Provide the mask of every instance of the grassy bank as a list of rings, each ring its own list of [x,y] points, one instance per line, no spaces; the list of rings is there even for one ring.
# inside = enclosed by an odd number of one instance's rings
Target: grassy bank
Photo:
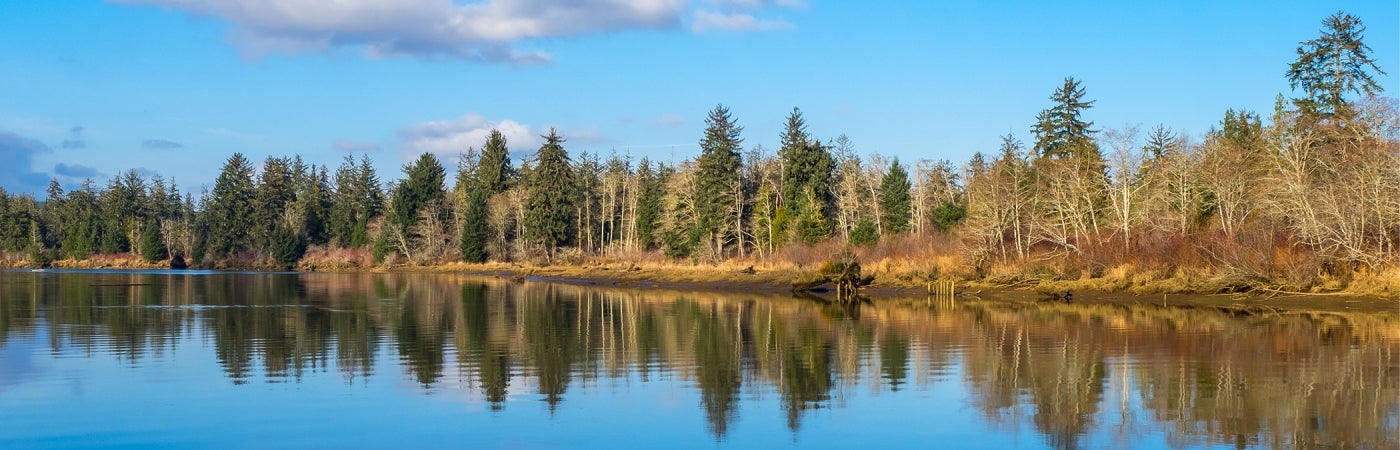
[[[1324,271],[1284,273],[1271,277],[1228,270],[1209,264],[1188,267],[1157,263],[1121,262],[1110,266],[1087,264],[1077,259],[1046,255],[1015,262],[985,263],[976,268],[946,243],[908,240],[888,240],[875,245],[852,249],[865,274],[874,276],[873,288],[918,293],[940,279],[956,281],[960,289],[1014,289],[1045,292],[1083,291],[1116,292],[1136,295],[1250,293],[1271,296],[1283,294],[1340,295],[1400,299],[1400,268],[1372,271],[1358,268],[1338,275]],[[639,285],[696,285],[707,288],[736,289],[759,287],[770,290],[786,289],[795,281],[812,275],[843,251],[843,245],[828,244],[813,246],[788,246],[764,257],[733,258],[715,263],[668,259],[652,251],[563,260],[552,263],[481,263],[446,262],[427,265],[401,265],[377,263],[367,249],[312,249],[292,269],[311,272],[401,271],[464,272],[511,278],[553,279],[576,282]],[[49,267],[76,269],[169,269],[169,261],[148,262],[134,254],[122,253],[53,261]],[[197,267],[212,269],[271,270],[287,269],[251,257]],[[0,266],[11,268],[37,268],[21,254],[2,254]]]

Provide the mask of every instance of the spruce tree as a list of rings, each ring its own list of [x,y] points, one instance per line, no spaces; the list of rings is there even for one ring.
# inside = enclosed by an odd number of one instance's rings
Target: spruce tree
[[[787,217],[795,218],[799,230],[797,237],[804,242],[812,243],[830,236],[830,226],[826,219],[832,209],[831,183],[836,162],[827,147],[807,134],[805,122],[799,109],[794,108],[780,137],[782,146],[779,150],[779,156],[782,160],[783,206]],[[780,234],[784,230],[778,229],[774,234]]]
[[[908,174],[896,157],[883,177],[879,192],[879,203],[880,207],[882,232],[886,234],[894,234],[901,233],[907,230],[909,225],[911,204],[911,185]]]
[[[636,223],[636,237],[638,246],[644,250],[653,250],[659,245],[655,234],[662,215],[663,206],[662,201],[666,179],[665,169],[658,163],[654,165],[649,159],[644,157],[639,164],[637,175],[640,194],[637,202]]]
[[[484,186],[476,185],[471,187],[466,202],[466,208],[464,212],[460,243],[461,259],[466,262],[477,263],[485,262],[488,256],[485,243],[488,238],[487,215],[487,190]]]
[[[527,239],[543,248],[552,257],[557,247],[571,245],[575,229],[575,196],[572,190],[576,187],[569,157],[562,145],[564,139],[552,127],[548,135],[542,136],[546,141],[536,153],[534,166],[528,179],[528,189],[525,201],[525,230]]]
[[[741,211],[736,210],[734,196],[742,167],[740,134],[743,128],[735,123],[728,109],[718,104],[709,114],[706,120],[707,127],[699,144],[701,152],[696,161],[697,189],[695,203],[696,216],[693,233],[708,239],[707,245],[712,244],[716,252],[723,252],[721,236]]]
[[[166,246],[158,223],[152,221],[147,223],[143,227],[143,233],[141,243],[141,254],[147,262],[154,262],[166,259],[168,256],[168,250]]]
[[[479,185],[485,189],[488,196],[503,192],[514,184],[517,175],[510,165],[510,160],[507,140],[499,130],[492,128],[482,149],[481,157],[476,169],[474,177]]]
[[[1352,113],[1344,96],[1350,93],[1376,95],[1384,90],[1373,74],[1386,75],[1377,65],[1371,54],[1371,48],[1363,42],[1365,27],[1357,17],[1341,12],[1337,12],[1323,21],[1324,28],[1318,38],[1302,42],[1296,50],[1299,59],[1291,64],[1286,74],[1291,88],[1303,90],[1303,97],[1293,99],[1294,103],[1305,116],[1320,119],[1337,118],[1343,120],[1349,119]]]
[[[250,243],[248,238],[249,220],[253,214],[253,202],[256,191],[253,182],[253,168],[249,161],[240,153],[235,153],[225,163],[211,193],[205,210],[208,230],[207,249],[215,258],[223,258],[247,249]]]
[[[405,232],[419,221],[419,215],[430,202],[442,200],[445,196],[444,185],[446,173],[444,168],[432,153],[424,153],[414,162],[405,166],[404,171],[407,177],[395,188],[392,205],[396,225]]]
[[[258,250],[271,253],[274,242],[274,235],[280,227],[287,227],[284,219],[288,204],[294,200],[296,194],[291,159],[270,157],[265,160],[254,195],[252,206],[253,212],[248,225],[252,232],[253,243]]]
[[[1037,140],[1035,148],[1039,156],[1057,158],[1072,157],[1095,157],[1099,154],[1092,137],[1096,130],[1091,129],[1093,123],[1084,121],[1081,116],[1084,110],[1091,108],[1094,102],[1082,100],[1086,92],[1078,80],[1068,76],[1061,87],[1057,88],[1051,97],[1054,106],[1037,114],[1037,123],[1031,129]]]

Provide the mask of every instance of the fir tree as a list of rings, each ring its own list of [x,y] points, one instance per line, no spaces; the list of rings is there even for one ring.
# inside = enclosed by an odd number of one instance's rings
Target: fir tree
[[[715,252],[723,252],[721,235],[742,211],[736,209],[735,193],[741,191],[737,189],[742,167],[740,134],[743,128],[735,123],[728,109],[718,104],[709,114],[706,120],[707,127],[699,144],[701,153],[696,160],[697,189],[695,203],[696,219],[693,225],[695,234],[707,237],[715,246]]]
[[[461,257],[463,261],[475,263],[486,262],[488,255],[486,249],[486,242],[488,237],[487,216],[487,200],[485,187],[477,185],[470,188],[466,204],[461,232],[460,247]]]
[[[636,223],[637,245],[644,250],[650,250],[656,248],[658,244],[655,233],[662,214],[662,201],[666,179],[666,170],[658,163],[655,170],[652,163],[645,156],[639,164],[637,174],[640,194],[637,202]]]
[[[548,135],[542,136],[545,141],[536,154],[534,167],[531,171],[525,205],[526,210],[525,221],[526,238],[545,249],[552,258],[556,247],[570,245],[575,229],[575,196],[572,190],[576,185],[569,157],[562,145],[564,140],[552,127]]]
[[[249,248],[248,232],[249,220],[253,213],[253,202],[256,191],[253,182],[253,168],[247,159],[240,153],[236,153],[227,160],[216,181],[205,210],[208,230],[207,246],[210,253],[217,258],[226,257]]]
[[[291,159],[270,157],[265,160],[254,195],[252,216],[244,220],[251,219],[250,227],[252,231],[253,242],[257,249],[270,253],[274,244],[273,234],[281,227],[287,226],[284,219],[288,204],[295,200],[294,174]]]
[[[141,254],[146,261],[153,262],[166,259],[169,255],[158,223],[153,221],[146,223],[143,227],[143,231],[141,243]]]
[[[881,231],[885,234],[894,234],[901,233],[907,230],[909,225],[911,204],[911,184],[907,173],[896,157],[892,162],[881,183],[879,191],[879,201],[881,216]]]

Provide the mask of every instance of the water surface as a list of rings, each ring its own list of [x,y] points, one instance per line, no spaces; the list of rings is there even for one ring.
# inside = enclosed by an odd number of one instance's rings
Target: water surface
[[[99,446],[134,447],[687,447],[1234,448],[1396,448],[1400,443],[1400,321],[1395,313],[1293,313],[1238,315],[1214,309],[910,299],[842,307],[789,297],[613,289],[435,274],[295,274],[0,271],[0,448]]]

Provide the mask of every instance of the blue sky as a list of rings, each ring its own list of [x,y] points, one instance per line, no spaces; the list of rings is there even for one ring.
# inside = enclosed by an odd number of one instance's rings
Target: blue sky
[[[695,155],[707,110],[723,102],[744,128],[745,145],[776,149],[781,125],[792,107],[801,107],[813,135],[825,140],[846,133],[860,153],[963,162],[976,151],[992,152],[1008,131],[1027,141],[1030,122],[1067,75],[1080,79],[1096,106],[1085,114],[1100,128],[1161,124],[1199,136],[1231,108],[1270,112],[1276,93],[1291,94],[1283,74],[1299,42],[1317,37],[1322,19],[1340,9],[1362,18],[1388,97],[1399,91],[1398,2],[1099,2],[1095,1],[1017,2],[753,0],[499,0],[468,2],[441,0],[206,0],[34,1],[5,0],[0,5],[0,186],[12,192],[40,192],[52,176],[71,189],[90,176],[99,182],[130,168],[173,178],[187,191],[211,183],[224,159],[238,151],[254,159],[295,154],[333,169],[349,153],[370,155],[386,180],[400,178],[400,165],[425,150],[449,159],[479,142],[491,126],[505,130],[514,152],[531,153],[550,126],[562,130],[569,153],[612,151],[676,162]]]

